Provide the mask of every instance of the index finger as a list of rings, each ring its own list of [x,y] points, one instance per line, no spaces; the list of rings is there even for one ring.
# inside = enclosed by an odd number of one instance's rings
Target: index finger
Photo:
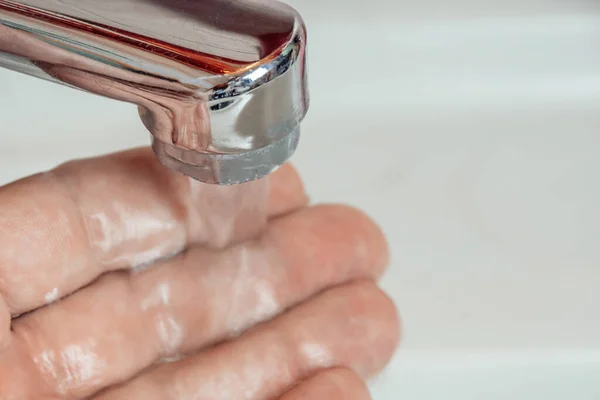
[[[165,168],[157,161],[149,149],[144,148],[86,160],[70,162],[49,172],[30,177],[0,188],[0,300],[11,315],[16,315],[29,311],[66,295],[89,283],[106,271],[131,267],[141,267],[159,259],[176,254],[192,243],[220,246],[256,233],[262,229],[266,215],[277,215],[305,205],[306,199],[300,179],[291,166],[284,166],[267,180],[256,181],[249,184],[227,187],[202,184]]]

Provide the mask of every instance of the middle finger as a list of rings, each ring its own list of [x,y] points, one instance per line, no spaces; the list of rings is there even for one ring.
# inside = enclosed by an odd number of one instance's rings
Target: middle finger
[[[23,317],[14,323],[15,340],[23,343],[44,379],[56,392],[65,398],[85,397],[104,387],[129,378],[161,358],[189,352],[224,339],[231,333],[237,333],[258,322],[267,319],[329,286],[360,278],[373,278],[381,273],[387,262],[385,242],[380,230],[361,213],[342,206],[323,206],[306,209],[271,223],[264,237],[258,242],[243,244],[221,253],[200,249],[195,249],[162,265],[135,275],[113,273],[59,303]]]

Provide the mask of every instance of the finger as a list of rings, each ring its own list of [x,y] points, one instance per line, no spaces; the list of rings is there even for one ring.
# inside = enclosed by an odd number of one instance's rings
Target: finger
[[[348,367],[364,378],[379,371],[390,359],[398,341],[398,322],[394,305],[372,282],[360,282],[332,289],[261,327],[246,334],[239,339],[176,362],[159,366],[122,386],[109,391],[96,398],[104,400],[121,399],[169,400],[193,398],[197,400],[241,399],[256,400],[280,396],[296,382],[316,373],[320,370],[341,366]]]
[[[268,206],[271,214],[276,216],[306,204],[306,198],[299,178],[291,166],[284,167],[271,176],[271,190],[267,180],[229,187],[200,184],[161,166],[149,149],[144,148],[97,158],[67,163],[51,172],[34,176],[0,188],[0,291],[8,309],[15,316],[62,297],[87,284],[105,271],[140,266],[179,252],[191,242],[219,245],[254,234],[262,228],[265,214],[261,209]]]
[[[280,400],[321,400],[371,400],[367,386],[362,378],[352,370],[345,368],[335,368],[320,373],[302,382],[281,397]]]
[[[37,380],[31,378],[36,377],[38,373],[34,364],[27,356],[26,352],[24,351],[22,343],[15,342],[4,348],[0,354],[0,399],[37,399],[43,397],[32,397],[32,384],[39,385],[35,392],[41,393],[48,389],[46,388],[44,382]]]
[[[37,363],[44,378],[54,386],[56,393],[64,397],[85,397],[102,388],[133,376],[163,357],[176,357],[228,338],[331,286],[359,278],[374,279],[386,266],[385,241],[377,226],[360,212],[342,206],[321,206],[304,209],[272,222],[262,239],[251,243],[244,243],[220,253],[197,248],[155,267],[136,274],[112,273],[58,303],[22,317],[13,324],[13,341],[25,342],[31,358]],[[67,355],[74,347],[93,355],[93,372],[76,380],[72,378],[73,363]]]
[[[291,164],[285,164],[269,177],[270,181],[270,194],[268,200],[268,211],[270,217],[278,217],[284,215],[307,205],[308,199],[302,180],[296,169]]]
[[[8,334],[10,330],[10,326],[11,322],[10,313],[7,306],[0,297],[0,352],[8,345],[10,341],[10,337]]]

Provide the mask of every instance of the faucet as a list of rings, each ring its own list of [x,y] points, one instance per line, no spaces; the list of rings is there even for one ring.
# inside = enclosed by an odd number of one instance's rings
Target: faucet
[[[151,134],[153,151],[163,165],[202,182],[224,185],[241,183],[265,177],[287,161],[295,151],[300,137],[300,125],[309,107],[306,73],[306,29],[301,17],[290,6],[271,0],[0,0],[0,66],[87,92],[136,105],[142,122]]]

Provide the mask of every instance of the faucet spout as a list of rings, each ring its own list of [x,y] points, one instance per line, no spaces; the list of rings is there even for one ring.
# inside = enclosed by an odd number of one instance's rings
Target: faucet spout
[[[203,182],[225,185],[247,182],[267,175],[291,158],[298,144],[301,123],[309,107],[306,73],[306,30],[301,17],[291,7],[272,0],[0,0],[0,66],[99,95],[137,105],[141,120],[151,134],[153,151],[164,165]]]

